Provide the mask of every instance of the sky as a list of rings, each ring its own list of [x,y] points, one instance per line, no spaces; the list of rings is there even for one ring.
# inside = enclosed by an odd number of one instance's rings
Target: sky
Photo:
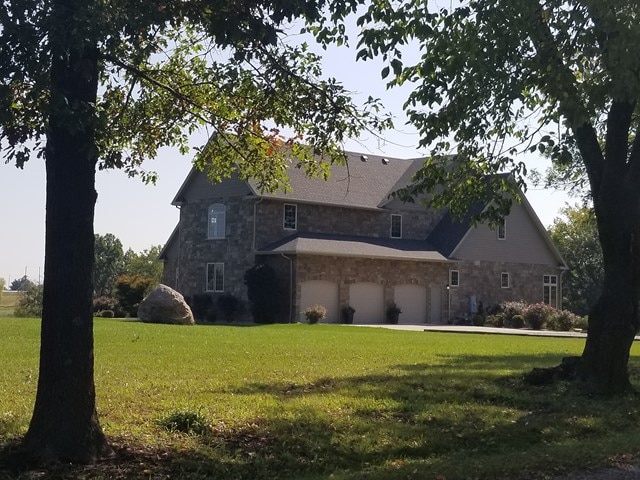
[[[138,179],[130,179],[121,171],[97,171],[96,189],[98,193],[95,221],[95,232],[101,234],[111,233],[121,240],[124,247],[139,251],[155,245],[163,245],[178,222],[178,210],[170,204],[191,168],[192,155],[181,156],[176,150],[163,149],[156,158],[148,160],[144,165],[144,169],[156,171],[160,176],[156,185],[145,185]],[[43,279],[44,262],[45,173],[43,161],[33,158],[20,170],[13,165],[0,163],[0,251],[0,276],[8,282],[25,275],[37,283]],[[345,146],[347,150],[405,158],[414,158],[429,152],[418,148],[419,137],[411,127],[406,125],[402,107],[407,94],[407,88],[387,90],[379,74],[383,65],[380,61],[355,62],[355,48],[334,47],[325,51],[317,50],[322,55],[325,76],[338,78],[352,94],[356,103],[363,103],[369,95],[382,99],[384,105],[394,116],[395,129],[385,133],[384,140],[371,135],[349,141]],[[530,187],[526,195],[544,225],[548,227],[559,214],[559,209],[572,201],[564,192]],[[547,165],[544,159],[533,155],[526,158],[527,167],[544,171]],[[205,132],[199,132],[190,139],[194,146],[203,144],[207,137]]]

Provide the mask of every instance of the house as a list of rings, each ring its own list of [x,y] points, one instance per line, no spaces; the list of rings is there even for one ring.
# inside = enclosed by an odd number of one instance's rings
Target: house
[[[204,173],[193,168],[172,202],[180,211],[180,221],[160,255],[165,264],[163,282],[188,296],[206,293],[213,295],[231,294],[246,302],[245,272],[256,263],[267,263],[276,270],[280,286],[282,321],[299,321],[306,307],[319,303],[328,309],[327,322],[340,322],[340,309],[350,304],[355,310],[354,323],[383,323],[387,305],[394,302],[401,308],[400,323],[447,323],[473,315],[481,301],[486,308],[505,300],[523,300],[560,306],[563,273],[566,265],[528,202],[514,203],[510,214],[498,228],[492,230],[486,225],[473,226],[467,221],[456,222],[447,211],[436,211],[418,203],[405,203],[390,197],[391,193],[408,183],[423,163],[422,159],[407,160],[348,152],[348,166],[333,166],[329,180],[310,179],[299,169],[289,168],[291,191],[261,194],[252,182],[233,177],[213,185]]]

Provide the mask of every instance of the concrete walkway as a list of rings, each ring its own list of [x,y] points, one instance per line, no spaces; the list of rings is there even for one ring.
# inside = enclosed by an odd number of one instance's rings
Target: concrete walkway
[[[565,332],[542,330],[517,329],[507,328],[484,327],[455,325],[436,325],[432,324],[414,325],[378,324],[369,324],[365,325],[352,325],[360,327],[383,328],[395,330],[436,332],[461,333],[486,334],[511,335],[528,336],[553,337],[586,338],[586,333],[582,332]],[[640,337],[636,337],[637,341]]]

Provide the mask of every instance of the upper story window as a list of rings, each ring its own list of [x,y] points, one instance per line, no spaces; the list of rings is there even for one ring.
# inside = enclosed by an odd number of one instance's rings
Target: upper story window
[[[501,275],[501,288],[510,288],[510,276],[508,272],[502,272]]]
[[[543,303],[551,306],[557,308],[558,304],[558,282],[557,275],[543,275]]]
[[[225,238],[226,211],[226,207],[222,204],[214,204],[209,207],[208,214],[208,231],[207,235],[209,239],[216,239]]]
[[[391,214],[391,221],[390,234],[391,238],[402,238],[402,215],[396,214]]]
[[[460,284],[459,271],[457,270],[450,270],[450,274],[449,285],[452,287],[458,287]]]
[[[497,230],[497,239],[500,240],[506,240],[506,219],[502,219],[497,225],[496,232]]]
[[[284,204],[283,211],[283,228],[289,230],[297,230],[297,205],[293,204]]]
[[[206,268],[206,291],[213,292],[224,292],[224,263],[207,263]]]

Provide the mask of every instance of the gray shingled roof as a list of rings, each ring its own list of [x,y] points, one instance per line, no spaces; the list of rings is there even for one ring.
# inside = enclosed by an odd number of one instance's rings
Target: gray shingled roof
[[[332,165],[330,178],[326,181],[319,178],[310,178],[305,175],[304,169],[288,168],[291,190],[287,192],[263,193],[259,194],[268,198],[275,198],[299,202],[320,203],[330,205],[366,208],[380,208],[387,200],[390,194],[398,188],[407,184],[412,176],[422,163],[424,159],[400,159],[375,155],[366,155],[367,161],[362,161],[360,153],[346,152],[348,160],[347,165]],[[250,181],[251,187],[257,192],[256,182]],[[389,160],[384,164],[383,159]]]
[[[463,219],[454,219],[448,210],[443,217],[428,236],[427,241],[433,245],[441,254],[448,257],[460,243],[472,226],[472,218],[480,214],[484,209],[487,203],[481,202],[475,202],[471,207]]]
[[[259,249],[258,254],[296,254],[338,256],[420,261],[447,261],[447,259],[438,252],[426,241],[381,238],[300,232]]]

